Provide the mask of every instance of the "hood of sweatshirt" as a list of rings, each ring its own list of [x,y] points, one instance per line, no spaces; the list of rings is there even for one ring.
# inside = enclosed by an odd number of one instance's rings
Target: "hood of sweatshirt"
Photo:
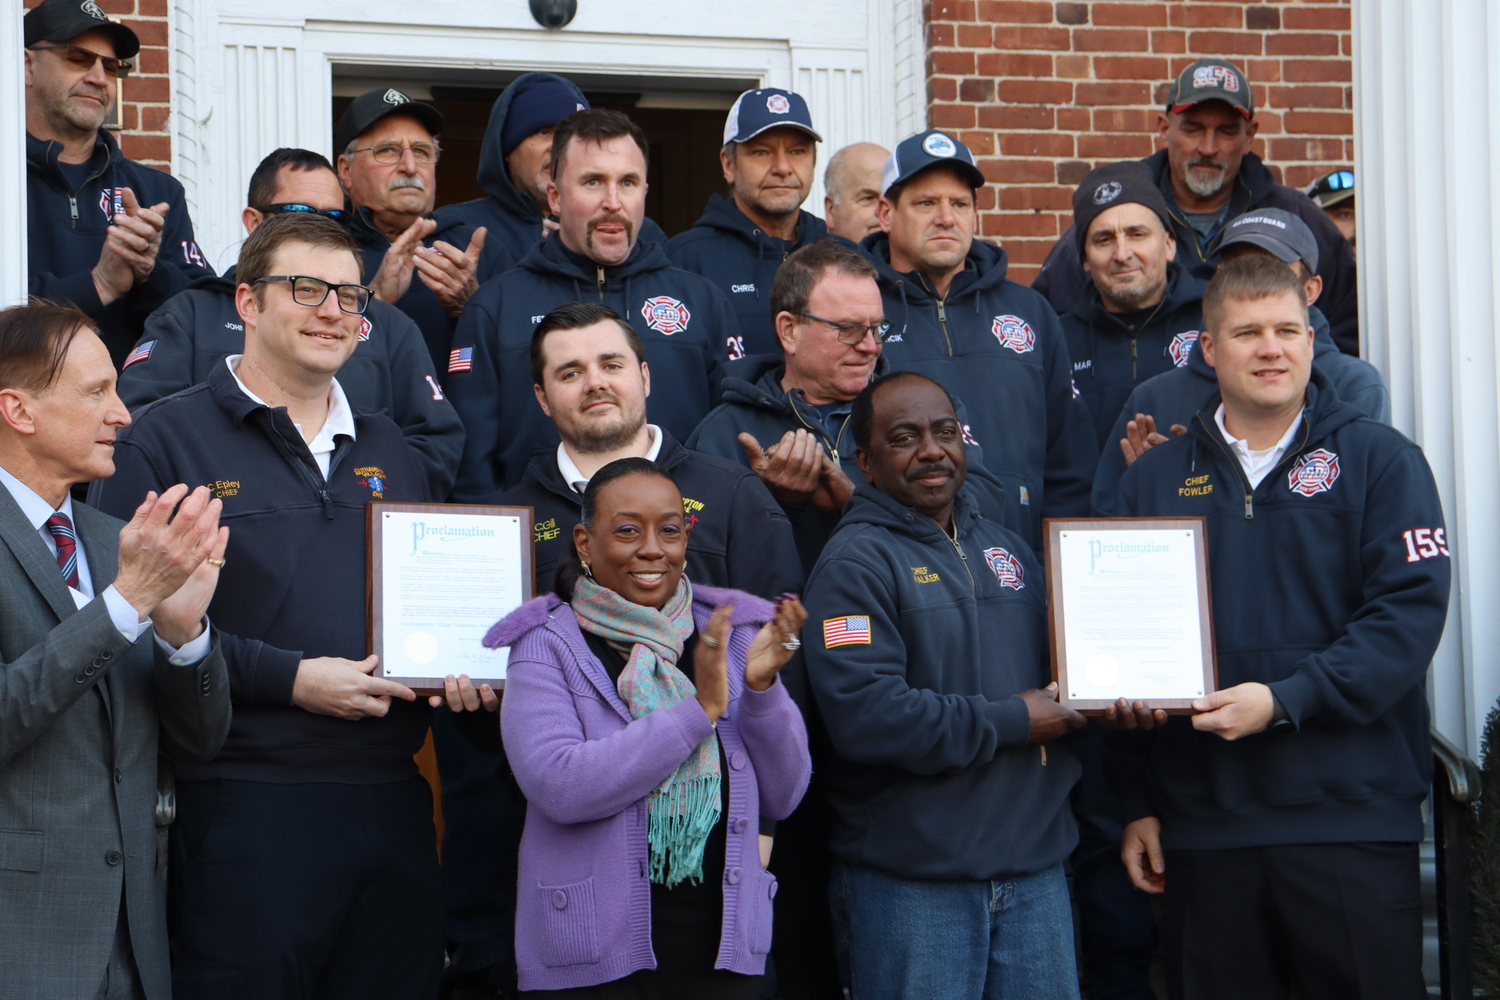
[[[495,101],[481,146],[477,180],[481,188],[504,207],[507,213],[540,225],[546,206],[538,206],[530,194],[518,190],[510,180],[503,155],[501,138],[510,110],[514,94],[524,85],[533,79],[548,79],[561,84],[574,91],[580,104],[588,105],[586,99],[571,81],[551,73],[527,73],[519,77],[508,86]]]
[[[792,246],[804,246],[827,234],[826,223],[804,210],[799,210],[795,236],[791,242],[768,235],[752,220],[741,211],[732,198],[715,192],[710,198],[701,217],[696,222],[694,228],[704,227],[735,236],[763,256],[774,256],[783,253]]]
[[[840,522],[841,531],[846,525],[863,524],[876,525],[906,536],[924,544],[947,547],[951,544],[948,536],[934,519],[905,505],[867,483],[859,482],[845,507]],[[967,534],[976,520],[982,516],[967,483],[955,495],[953,518],[957,536],[961,538]]]

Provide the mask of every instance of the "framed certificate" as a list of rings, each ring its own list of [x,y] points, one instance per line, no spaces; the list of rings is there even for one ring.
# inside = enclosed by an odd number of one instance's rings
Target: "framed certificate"
[[[1047,581],[1053,671],[1062,704],[1085,714],[1099,714],[1121,697],[1179,714],[1191,712],[1191,702],[1217,688],[1205,518],[1046,519]]]
[[[376,674],[401,683],[420,693],[441,693],[445,675],[469,675],[476,687],[486,682],[498,689],[504,686],[509,649],[485,649],[481,640],[494,623],[532,597],[533,562],[532,507],[371,502],[368,506],[368,613],[370,650],[380,658]]]

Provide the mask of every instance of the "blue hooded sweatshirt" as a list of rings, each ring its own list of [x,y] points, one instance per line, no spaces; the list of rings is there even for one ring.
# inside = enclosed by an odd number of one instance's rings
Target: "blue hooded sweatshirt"
[[[1116,414],[1113,425],[1102,444],[1092,492],[1093,511],[1100,516],[1112,515],[1117,488],[1126,467],[1118,442],[1126,436],[1126,424],[1137,412],[1153,415],[1159,433],[1168,434],[1172,424],[1187,426],[1192,416],[1218,394],[1217,374],[1206,362],[1195,340],[1184,365],[1149,379],[1134,390]],[[1369,419],[1388,424],[1390,420],[1390,397],[1377,368],[1362,359],[1341,353],[1333,342],[1326,317],[1314,306],[1307,310],[1314,333],[1314,368],[1328,378],[1329,389]]]
[[[477,180],[487,197],[444,206],[433,214],[441,227],[458,224],[472,228],[487,228],[486,242],[479,261],[477,276],[481,283],[507,270],[524,257],[543,236],[543,220],[547,213],[545,205],[537,205],[531,194],[518,190],[510,180],[502,150],[502,136],[514,95],[535,79],[550,79],[574,90],[580,107],[589,108],[589,102],[570,80],[548,73],[527,73],[516,78],[495,100],[481,147]],[[655,222],[646,218],[638,238],[663,243],[666,237]]]
[[[488,502],[520,481],[532,459],[556,449],[557,430],[535,400],[529,358],[532,333],[545,314],[559,305],[579,301],[599,302],[611,307],[635,327],[643,343],[654,389],[647,403],[648,420],[667,429],[678,440],[685,440],[711,407],[726,342],[739,334],[726,299],[708,280],[672,267],[659,243],[638,242],[624,263],[610,268],[571,252],[558,237],[536,244],[516,268],[485,283],[471,298],[462,314],[449,361],[446,389],[465,424],[466,440],[453,500],[460,502]]]
[[[214,275],[197,246],[181,183],[167,173],[127,159],[108,130],[99,129],[86,181],[75,192],[57,164],[63,144],[26,136],[27,186],[28,294],[75,305],[95,321],[116,368],[120,368],[141,333],[148,314],[196,279]],[[168,203],[156,268],[125,295],[106,306],[101,303],[90,273],[98,262],[113,215],[114,188],[131,188],[142,207]]]
[[[838,858],[908,878],[985,880],[1039,872],[1063,861],[1078,841],[1067,795],[1081,772],[1077,759],[1059,746],[1032,746],[1028,711],[1020,693],[1050,683],[1049,645],[1042,569],[1021,537],[980,516],[966,487],[957,494],[952,538],[934,520],[861,483],[807,584],[806,673],[833,751],[823,771],[833,816],[832,851]]]
[[[772,282],[782,262],[794,251],[828,235],[825,221],[799,209],[794,240],[788,241],[766,235],[729,197],[714,193],[694,227],[672,238],[665,247],[669,257],[676,266],[708,278],[726,294],[736,314],[743,339],[738,351],[730,353],[730,359],[780,351],[769,303]]]
[[[1042,517],[1086,516],[1092,472],[1098,458],[1096,439],[1085,407],[1073,397],[1070,354],[1055,312],[1039,294],[1008,279],[1005,250],[977,239],[972,242],[963,270],[953,278],[946,297],[938,297],[921,272],[900,273],[890,265],[889,236],[882,232],[867,236],[860,247],[877,269],[887,322],[892,325],[881,352],[893,371],[910,370],[929,376],[967,404],[971,435],[985,451],[987,468],[1018,494],[1018,502],[1031,510],[1034,524],[1029,536],[1034,546],[1040,542]]]
[[[1164,846],[1176,849],[1225,849],[1266,845],[1370,841],[1415,842],[1423,838],[1421,803],[1430,790],[1432,759],[1424,678],[1443,631],[1447,611],[1451,568],[1440,498],[1422,451],[1396,430],[1366,418],[1328,391],[1327,379],[1314,370],[1301,426],[1283,459],[1253,490],[1216,426],[1217,396],[1194,416],[1187,434],[1146,452],[1122,478],[1116,509],[1123,516],[1206,517],[1219,688],[1255,681],[1267,685],[1287,715],[1285,723],[1233,742],[1194,729],[1187,717],[1173,717],[1162,730],[1120,735],[1114,756],[1127,822],[1149,815],[1161,818]]]

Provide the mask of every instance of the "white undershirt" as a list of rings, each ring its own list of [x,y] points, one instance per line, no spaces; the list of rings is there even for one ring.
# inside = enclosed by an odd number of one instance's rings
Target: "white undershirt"
[[[560,443],[557,449],[557,459],[559,470],[564,480],[574,492],[582,494],[587,487],[590,477],[583,474],[568,453],[565,445]],[[662,444],[662,434],[658,426],[648,424],[647,429],[651,436],[651,444],[644,458],[656,462]]]
[[[1240,463],[1253,489],[1257,487],[1276,466],[1290,447],[1294,436],[1301,426],[1304,411],[1300,411],[1283,436],[1273,447],[1258,451],[1250,449],[1246,441],[1235,437],[1227,430],[1224,420],[1225,407],[1222,402],[1215,413],[1214,419],[1226,442]]]
[[[331,457],[336,445],[335,438],[339,434],[347,435],[351,440],[356,438],[355,424],[347,397],[335,377],[330,382],[327,416],[321,429],[307,445],[325,479],[328,475]],[[252,400],[262,405],[271,405],[251,391],[240,378],[237,371],[244,355],[231,355],[226,358],[226,363],[240,390]],[[302,426],[296,423],[297,432],[302,433]]]

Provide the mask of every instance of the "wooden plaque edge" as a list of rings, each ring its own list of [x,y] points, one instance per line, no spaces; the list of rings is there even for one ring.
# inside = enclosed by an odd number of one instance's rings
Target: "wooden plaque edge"
[[[494,516],[517,516],[521,518],[523,529],[522,562],[522,578],[523,604],[535,596],[534,575],[535,559],[534,508],[530,506],[432,503],[406,503],[370,500],[367,504],[367,564],[366,587],[367,609],[367,650],[384,660],[380,611],[383,593],[379,582],[383,547],[383,525],[379,514],[385,512],[432,513],[464,513]],[[444,694],[441,681],[434,687],[434,678],[390,676],[378,672],[383,669],[377,665],[377,675],[404,685],[419,695]],[[501,678],[471,678],[476,686],[487,682],[497,690],[503,690],[505,683]]]
[[[1207,518],[1202,516],[1177,517],[1044,518],[1046,549],[1045,570],[1052,680],[1058,683],[1059,703],[1085,715],[1100,715],[1115,702],[1101,699],[1070,699],[1065,695],[1068,689],[1066,654],[1062,637],[1066,617],[1061,596],[1059,560],[1060,532],[1065,529],[1092,530],[1131,530],[1146,526],[1165,530],[1177,528],[1193,532],[1200,609],[1200,639],[1203,650],[1205,695],[1218,689],[1217,662],[1207,547]],[[1195,714],[1191,699],[1163,699],[1150,702],[1150,707],[1179,715]]]

